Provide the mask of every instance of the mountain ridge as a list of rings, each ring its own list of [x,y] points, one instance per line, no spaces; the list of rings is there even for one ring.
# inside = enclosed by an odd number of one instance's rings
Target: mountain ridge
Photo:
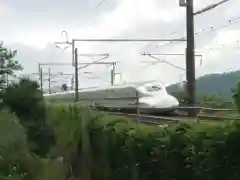
[[[208,74],[200,77],[196,79],[196,85],[197,93],[198,95],[207,94],[215,94],[227,100],[230,100],[232,97],[232,90],[235,89],[236,85],[240,80],[240,70],[235,71],[221,73],[218,73]],[[167,90],[170,94],[176,92],[182,91],[181,87],[180,89],[180,84],[181,82],[178,83],[174,84],[173,84],[167,87]]]

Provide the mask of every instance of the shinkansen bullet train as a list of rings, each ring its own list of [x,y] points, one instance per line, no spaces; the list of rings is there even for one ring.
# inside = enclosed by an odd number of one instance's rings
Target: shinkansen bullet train
[[[147,82],[143,83],[135,83],[123,85],[118,85],[103,87],[88,88],[79,90],[79,101],[86,105],[94,106],[97,108],[102,108],[117,111],[115,110],[126,111],[136,111],[136,107],[137,101],[139,105],[139,109],[141,113],[170,113],[174,111],[178,108],[179,104],[178,100],[174,97],[168,94],[166,90],[165,86],[160,83],[152,82]],[[45,94],[44,97],[46,101],[55,102],[73,102],[75,98],[75,91],[69,91],[67,92],[58,93],[52,94]]]

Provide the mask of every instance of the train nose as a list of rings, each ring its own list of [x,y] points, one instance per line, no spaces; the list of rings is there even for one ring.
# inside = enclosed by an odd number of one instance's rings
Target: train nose
[[[157,108],[177,108],[179,106],[179,102],[178,101],[175,97],[169,96],[166,97],[157,103],[154,107]]]
[[[172,106],[177,107],[179,107],[179,102],[175,97],[171,96],[171,98]]]

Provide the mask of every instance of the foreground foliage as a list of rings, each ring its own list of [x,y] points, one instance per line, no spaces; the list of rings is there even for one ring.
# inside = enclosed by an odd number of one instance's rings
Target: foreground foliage
[[[161,179],[165,180],[174,179],[179,180],[202,179],[211,180],[240,179],[240,172],[236,169],[240,169],[240,155],[239,157],[240,146],[238,142],[240,141],[240,124],[236,122],[231,124],[210,126],[206,124],[201,125],[193,124],[183,124],[173,125],[165,129],[150,127],[143,125],[137,125],[122,118],[108,116],[102,113],[90,112],[81,108],[58,105],[49,107],[50,120],[58,130],[58,142],[54,153],[64,157],[64,162],[71,165],[75,177],[86,176],[96,180],[101,179],[141,179],[145,180],[156,179]],[[62,118],[60,119],[56,118],[59,114]]]
[[[45,114],[46,109],[42,93],[39,89],[37,82],[22,78],[18,83],[13,83],[3,90],[2,94],[2,98],[3,106],[9,108],[11,112],[16,114],[26,131],[29,144],[31,151],[38,155],[44,156],[48,152],[55,140],[51,128],[47,123]]]
[[[28,146],[27,138],[23,127],[16,118],[7,111],[1,112],[0,125],[0,133],[1,137],[0,141],[1,157],[3,157],[0,162],[1,167],[5,167],[4,171],[0,170],[0,177],[9,178],[9,174],[14,174],[10,177],[16,177],[16,180],[51,180],[63,180],[67,178],[86,179],[90,177],[94,180],[105,179],[132,179],[145,180],[156,179],[171,180],[169,179],[182,180],[202,179],[211,180],[236,180],[240,178],[240,157],[239,153],[240,149],[240,124],[237,122],[218,125],[214,125],[189,123],[172,125],[165,129],[136,124],[127,119],[120,117],[109,116],[104,113],[92,111],[84,107],[68,106],[60,104],[56,105],[48,105],[46,109],[46,120],[54,127],[53,131],[56,137],[56,143],[47,154],[47,158],[40,158],[30,152]],[[8,133],[7,129],[15,130]]]
[[[0,172],[0,179],[4,179],[3,177],[13,176],[18,173],[17,172],[22,175],[25,173],[19,169],[18,170],[19,161],[24,160],[21,158],[25,157],[28,152],[27,149],[27,144],[25,135],[24,130],[19,124],[16,118],[8,113],[7,111],[3,111],[5,112],[1,112],[0,119]]]
[[[29,149],[27,138],[24,127],[21,124],[17,117],[11,114],[9,110],[3,109],[5,110],[0,111],[0,180],[64,180],[65,175],[63,171],[62,173],[63,167],[62,162],[56,159],[43,159],[36,155],[32,153]],[[43,149],[46,147],[42,147]]]
[[[17,71],[22,70],[22,66],[14,59],[17,53],[17,52],[15,49],[14,51],[7,49],[0,41],[0,90],[4,88],[7,82],[7,76],[15,76],[15,72],[13,71]]]

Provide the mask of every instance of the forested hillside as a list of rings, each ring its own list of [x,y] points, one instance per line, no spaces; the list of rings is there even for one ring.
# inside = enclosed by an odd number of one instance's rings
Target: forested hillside
[[[235,88],[238,81],[240,81],[240,70],[238,71],[231,72],[220,74],[211,74],[203,76],[197,79],[197,93],[200,94],[214,94],[218,95],[227,100],[231,99],[232,98],[231,93],[232,95],[231,90]],[[174,92],[180,91],[179,85],[175,84],[173,85],[172,85],[167,88],[169,93]]]

